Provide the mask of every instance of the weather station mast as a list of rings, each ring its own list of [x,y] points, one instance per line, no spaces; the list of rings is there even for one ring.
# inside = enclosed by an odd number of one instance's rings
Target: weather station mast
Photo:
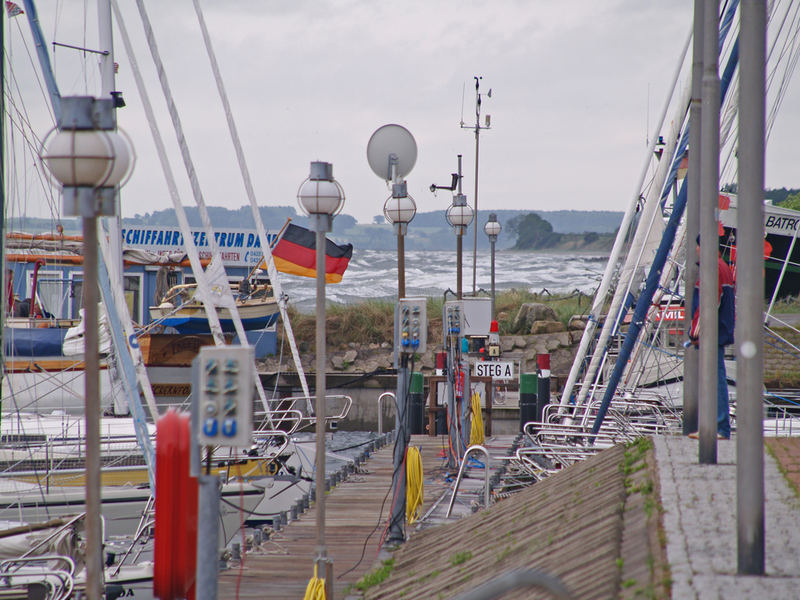
[[[475,161],[474,190],[474,210],[475,224],[473,228],[473,255],[472,268],[473,276],[472,295],[475,296],[476,290],[477,238],[478,222],[478,191],[479,157],[479,142],[481,130],[487,130],[491,128],[491,116],[487,113],[483,127],[480,123],[480,116],[482,100],[482,95],[480,91],[480,82],[483,76],[474,76],[475,81],[476,101],[476,107],[475,112],[476,118],[474,126],[470,125],[465,125],[463,118],[463,105],[462,108],[462,118],[460,124],[461,129],[467,129],[474,130],[475,136]],[[485,96],[491,98],[492,92],[491,87]]]

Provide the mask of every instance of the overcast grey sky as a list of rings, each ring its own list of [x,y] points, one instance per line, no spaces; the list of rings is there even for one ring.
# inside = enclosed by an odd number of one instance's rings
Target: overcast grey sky
[[[445,184],[456,167],[456,154],[463,154],[465,193],[473,204],[474,132],[458,127],[462,113],[467,124],[475,124],[474,75],[483,76],[483,114],[491,114],[492,129],[481,133],[479,209],[586,209],[625,210],[644,160],[647,137],[660,111],[683,44],[691,28],[692,0],[608,0],[386,1],[203,1],[202,3],[261,205],[296,205],[295,196],[312,160],[329,161],[348,198],[343,211],[366,223],[381,212],[388,188],[367,166],[366,145],[373,130],[386,123],[402,123],[417,138],[418,162],[408,177],[409,190],[421,211],[444,209],[452,202],[449,192],[429,193],[431,183]],[[239,208],[247,203],[191,0],[147,3],[208,206]],[[138,156],[136,169],[122,196],[124,216],[172,207],[123,47],[117,40],[118,84],[129,106],[119,112],[119,124],[132,136]],[[769,145],[766,187],[800,187],[800,88],[795,82],[785,100]],[[92,0],[85,18],[82,3],[42,0],[37,3],[46,40],[93,47],[97,24]],[[133,1],[120,0],[157,110],[185,205],[193,202]],[[57,49],[54,63],[62,94],[97,93],[100,83],[94,58],[83,63],[79,52]],[[27,23],[18,16],[9,26],[14,75],[31,96],[30,111],[41,136],[50,126],[34,106],[42,97],[30,84],[32,66],[18,33],[27,38]],[[24,211],[41,215],[43,209],[30,198]]]

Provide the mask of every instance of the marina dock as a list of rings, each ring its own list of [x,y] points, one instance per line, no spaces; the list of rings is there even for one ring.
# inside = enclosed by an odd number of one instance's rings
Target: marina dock
[[[328,555],[334,560],[335,598],[344,598],[347,591],[367,573],[375,568],[381,539],[390,513],[393,444],[388,444],[370,455],[358,470],[332,489],[326,499],[326,540]],[[308,511],[261,543],[260,547],[244,555],[242,563],[233,564],[219,575],[219,598],[240,598],[279,599],[302,598],[313,571],[313,563],[316,553],[316,506],[312,502]],[[424,522],[428,524],[440,522],[449,504],[452,481],[457,474],[447,469],[446,460],[442,455],[447,443],[447,436],[414,435],[410,444],[419,448],[423,463],[425,498],[421,514],[430,513]],[[484,478],[481,469],[473,469],[471,478],[461,484],[458,502],[454,505],[453,514],[466,514],[472,511],[475,500],[483,496],[478,492],[483,486]],[[491,455],[506,454],[516,436],[496,436],[485,444]],[[492,461],[490,471],[500,467],[500,462]],[[480,478],[476,479],[475,471],[481,471]],[[415,528],[411,525],[412,540]]]
[[[758,594],[771,598],[794,598],[800,585],[800,505],[797,493],[800,469],[800,438],[766,439],[765,459],[767,558],[765,577],[741,576],[736,573],[736,492],[735,441],[721,441],[718,465],[697,465],[697,441],[681,436],[655,436],[651,442],[614,446],[483,510],[474,493],[482,483],[473,469],[461,502],[455,504],[463,518],[444,523],[442,516],[450,497],[451,482],[445,481],[441,438],[414,437],[412,443],[421,448],[425,478],[427,525],[419,530],[412,526],[410,539],[391,555],[395,559],[388,579],[364,591],[363,598],[452,598],[512,569],[535,569],[559,579],[576,598],[632,598],[641,596],[657,598],[751,598]],[[385,526],[389,499],[380,511],[391,481],[391,449],[389,445],[371,455],[362,469],[332,490],[328,497],[326,539],[336,578],[336,598],[363,597],[351,587],[389,555],[378,553],[378,542]],[[301,598],[312,572],[315,549],[315,512],[313,507],[246,556],[242,568],[234,564],[220,575],[219,598],[242,598]],[[488,440],[492,457],[504,454],[514,441],[511,437]],[[532,589],[521,589],[506,598],[529,598]]]

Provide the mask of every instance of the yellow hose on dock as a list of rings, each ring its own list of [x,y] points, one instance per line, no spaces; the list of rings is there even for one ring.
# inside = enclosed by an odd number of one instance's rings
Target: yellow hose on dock
[[[409,526],[418,519],[424,499],[424,486],[422,462],[420,453],[417,447],[410,446],[407,448],[406,463],[406,520]]]
[[[473,392],[471,399],[471,411],[472,415],[471,422],[470,445],[483,445],[485,442],[485,438],[480,401],[480,392]]]
[[[314,574],[309,582],[304,596],[304,600],[326,600],[325,585],[325,579],[317,578],[317,566],[315,563],[314,568]]]

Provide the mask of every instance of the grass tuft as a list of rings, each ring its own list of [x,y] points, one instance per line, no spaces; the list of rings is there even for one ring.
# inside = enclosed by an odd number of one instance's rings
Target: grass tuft
[[[395,304],[394,300],[371,299],[352,304],[344,304],[329,302],[326,306],[326,334],[329,346],[334,339],[339,346],[346,346],[351,343],[362,344],[392,342]],[[500,335],[519,333],[513,330],[514,321],[521,305],[525,303],[542,303],[552,307],[561,322],[566,326],[573,315],[588,313],[592,299],[583,294],[565,295],[535,294],[525,290],[513,289],[497,293],[495,303]],[[316,317],[313,313],[303,313],[292,307],[288,308],[295,339],[305,350],[312,349],[315,343]],[[440,344],[442,339],[442,321],[443,297],[428,297],[427,304],[428,330],[428,344]]]
[[[450,562],[452,566],[457,566],[462,564],[466,562],[471,559],[473,555],[471,551],[461,551],[457,552],[450,557]]]
[[[382,561],[381,566],[366,575],[354,585],[355,587],[362,592],[381,583],[387,579],[391,573],[394,565],[394,558]]]

